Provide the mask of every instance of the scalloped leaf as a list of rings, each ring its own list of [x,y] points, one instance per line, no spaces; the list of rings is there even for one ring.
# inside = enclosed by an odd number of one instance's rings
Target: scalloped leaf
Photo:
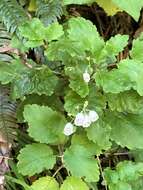
[[[18,160],[19,160],[17,165],[18,167],[18,171],[24,175],[28,175],[31,176],[37,173],[39,173],[46,169],[52,169],[56,161],[56,157],[53,154],[53,153],[52,149],[48,146],[44,144],[34,143],[35,144],[26,145],[22,150],[21,148],[20,153],[18,156]]]
[[[138,38],[133,40],[132,50],[131,48],[130,54],[131,58],[139,61],[143,62],[143,58],[142,54],[143,50],[143,32]]]
[[[47,176],[46,177],[42,177],[35,181],[31,186],[32,190],[59,190],[59,186],[57,182],[53,177]]]
[[[87,148],[83,146],[79,145],[71,145],[70,148],[66,149],[65,153],[64,154],[64,163],[67,169],[70,170],[71,174],[76,177],[85,177],[85,180],[89,182],[95,182],[99,180],[99,171],[98,164],[96,159],[94,159],[93,153],[89,152]]]
[[[141,163],[136,163],[129,161],[124,161],[119,163],[118,164],[115,170],[110,169],[109,167],[104,170],[104,172],[105,178],[109,187],[109,190],[127,190],[137,189],[134,187],[138,187],[135,185],[139,185],[139,181],[137,180],[141,179],[141,178],[143,171],[143,164]],[[142,187],[141,185],[140,187]],[[139,190],[140,188],[139,189],[137,188]]]
[[[98,154],[102,152],[102,150],[107,150],[111,147],[110,136],[111,129],[109,125],[103,121],[101,120],[99,120],[97,121],[90,126],[90,127],[86,129],[87,133],[87,135],[88,139],[92,141],[97,144],[97,147],[98,145],[100,151],[99,152]]]
[[[110,138],[123,147],[126,147],[130,149],[143,149],[143,137],[142,139],[143,133],[143,115],[139,115],[123,113],[116,112],[118,113],[110,112],[112,113],[108,113],[106,117],[106,121],[111,127],[111,133]]]
[[[118,69],[114,69],[110,71],[102,72],[103,71],[96,73],[95,78],[95,79],[97,86],[101,86],[106,93],[119,93],[124,91],[129,90],[133,88],[135,90],[142,96],[143,94],[143,87],[142,83],[143,79],[143,65],[141,62],[129,59],[125,59],[121,61],[118,66]]]
[[[68,32],[68,35],[69,39],[70,39],[77,42],[78,43],[87,51],[91,52],[94,56],[100,52],[104,45],[104,40],[100,37],[95,25],[91,24],[93,23],[81,17],[76,17],[78,18],[71,18],[68,23],[69,28],[67,32]],[[89,37],[90,35],[90,39]]]
[[[80,190],[89,190],[89,187],[85,184],[87,183],[85,183],[79,178],[72,176],[71,177],[67,177],[65,181],[64,179],[64,182],[61,187],[60,190],[79,190],[79,186],[80,188]]]
[[[24,115],[25,121],[27,121],[29,125],[28,131],[30,136],[34,138],[37,141],[44,143],[59,144],[64,142],[65,140],[65,136],[63,133],[64,127],[66,123],[64,116],[57,112],[52,110],[50,107],[46,106],[41,106],[34,104],[32,105],[26,105],[24,109]]]
[[[125,112],[136,114],[140,114],[143,113],[143,97],[139,96],[137,92],[136,94],[136,91],[130,90],[131,91],[127,91],[117,94],[111,94],[113,93],[106,94],[106,96],[108,103],[109,107],[112,111]]]
[[[38,47],[36,46],[44,45],[44,40],[47,40],[49,42],[57,39],[61,36],[62,36],[64,32],[63,31],[62,25],[56,22],[52,24],[47,27],[44,27],[43,23],[37,18],[33,18],[32,20],[26,23],[19,27],[20,34],[28,40],[23,44],[27,47],[30,48]]]

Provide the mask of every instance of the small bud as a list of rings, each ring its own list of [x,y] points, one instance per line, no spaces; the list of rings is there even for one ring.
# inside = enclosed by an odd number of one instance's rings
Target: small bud
[[[83,74],[83,80],[87,83],[89,83],[90,79],[90,76],[88,72],[86,70]]]
[[[75,118],[74,123],[76,126],[82,126],[84,121],[84,115],[81,111],[81,113],[78,113]]]
[[[99,116],[96,111],[91,111],[93,110],[89,111],[89,118],[91,122],[94,122],[98,120],[99,118]]]
[[[74,133],[74,128],[72,124],[72,122],[71,124],[70,122],[66,124],[64,130],[64,134],[67,136],[69,136]]]

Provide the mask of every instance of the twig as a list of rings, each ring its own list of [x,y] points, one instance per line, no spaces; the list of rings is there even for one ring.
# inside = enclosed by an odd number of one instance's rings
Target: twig
[[[53,175],[52,177],[54,178],[57,174],[64,166],[62,164],[56,171]]]
[[[14,159],[6,156],[1,156],[0,154],[0,158],[5,159],[9,159],[11,160]]]
[[[102,170],[102,167],[100,161],[99,156],[97,156],[97,159],[99,167],[103,181],[104,181],[105,190],[108,190],[107,184],[104,174]]]

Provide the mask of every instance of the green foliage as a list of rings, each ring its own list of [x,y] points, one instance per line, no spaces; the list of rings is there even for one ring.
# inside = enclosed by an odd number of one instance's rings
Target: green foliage
[[[101,120],[101,122],[99,119],[99,121],[94,124],[94,123],[92,124],[90,128],[87,129],[87,134],[88,138],[98,145],[99,148],[100,146],[100,150],[108,150],[110,148],[111,144],[110,140],[109,142],[110,137],[110,133],[111,129],[109,124],[108,126],[108,123],[105,123],[105,122]]]
[[[56,86],[58,79],[52,72],[48,67],[44,66],[40,67],[41,68],[35,67],[34,67],[30,69],[19,60],[14,60],[11,64],[5,63],[4,62],[0,63],[0,80],[2,84],[7,84],[10,82],[11,82],[13,90],[12,95],[14,99],[19,98],[27,94],[38,93],[36,94],[42,95],[40,94],[52,95]]]
[[[141,32],[141,34],[138,38],[133,40],[133,44],[132,49],[130,52],[130,55],[133,59],[143,62],[142,52],[143,46],[143,35]]]
[[[18,27],[19,26],[24,23],[28,20],[28,16],[24,10],[18,3],[16,0],[1,0],[0,3],[0,17],[1,17],[3,21],[6,26],[7,30],[11,32],[12,33],[16,31]]]
[[[109,93],[106,95],[108,103],[109,106],[112,111],[124,112],[136,114],[142,114],[143,112],[143,98],[141,96],[140,97],[136,91],[130,90],[131,91],[126,91],[121,93],[115,94]]]
[[[54,16],[47,18],[49,6],[53,6],[53,10],[61,6],[61,1],[45,1],[37,1],[37,14],[39,18],[32,18],[29,22],[25,19],[18,28],[21,41],[16,37],[12,38],[12,46],[20,51],[9,61],[0,61],[0,81],[2,85],[11,84],[11,95],[12,99],[19,99],[20,103],[17,112],[18,121],[22,122],[26,128],[29,136],[33,138],[33,142],[22,148],[18,157],[18,171],[25,176],[32,176],[37,174],[34,182],[25,186],[26,182],[20,181],[17,179],[13,180],[27,189],[36,190],[59,190],[57,189],[65,190],[80,189],[87,190],[91,188],[96,190],[96,182],[103,180],[103,184],[111,190],[127,190],[138,189],[141,187],[142,163],[130,162],[122,162],[118,164],[115,170],[107,168],[102,172],[102,163],[100,163],[100,157],[107,163],[106,159],[114,149],[138,150],[142,152],[143,146],[143,142],[142,138],[143,134],[143,82],[142,35],[134,41],[128,57],[119,61],[118,55],[123,52],[128,45],[129,36],[117,34],[106,41],[100,36],[95,25],[90,21],[80,17],[71,18],[65,17],[68,21],[63,24],[59,24],[56,19],[61,12],[54,13]],[[124,7],[128,1],[124,3],[112,0],[118,7],[129,12],[137,21],[139,11],[141,7],[141,2],[137,1],[138,12],[135,8],[132,12]],[[35,48],[39,48],[43,51],[45,62],[40,61],[36,63],[35,53]],[[91,3],[94,1],[77,1],[76,4]],[[13,114],[13,109],[9,112],[6,106],[6,113]],[[66,0],[63,4],[69,4],[74,2]],[[8,120],[8,128],[10,124]],[[63,172],[65,176],[62,178]]]
[[[38,18],[34,18],[34,19],[24,24],[20,27],[19,28],[20,34],[28,40],[24,43],[25,46],[29,48],[29,47],[33,48],[42,45],[44,45],[44,40],[50,42],[50,41],[58,39],[63,33],[62,26],[57,23],[57,22],[50,25],[51,26],[45,27],[44,26]]]
[[[80,179],[75,177],[68,177],[64,182],[61,187],[60,190],[70,190],[75,189],[73,190],[78,190],[80,186],[80,190],[89,190],[88,186]]]
[[[0,87],[0,142],[6,143],[11,144],[9,143],[14,143],[14,141],[16,138],[16,128],[18,127],[16,119],[16,103],[11,101],[10,97],[9,96],[9,89],[6,85],[5,87],[1,86]]]
[[[36,2],[37,8],[36,13],[37,17],[39,17],[41,21],[42,21],[45,26],[46,26],[52,23],[53,22],[57,21],[61,16],[63,11],[62,9],[62,5],[61,1],[57,0],[52,1],[38,0]]]
[[[59,186],[55,179],[49,176],[45,177],[40,178],[33,183],[31,187],[32,189],[33,190],[40,190],[38,189],[45,190],[59,190]]]
[[[44,144],[38,144],[34,143],[36,144],[25,145],[27,146],[22,149],[21,149],[20,153],[18,157],[19,162],[18,163],[18,168],[19,172],[23,174],[23,175],[27,175],[31,176],[37,173],[39,173],[43,171],[45,169],[52,169],[56,161],[55,157],[51,148]],[[33,186],[36,186],[37,182],[36,184]],[[47,161],[48,159],[48,163]]]
[[[125,59],[120,62],[118,66],[118,69],[113,69],[112,71],[108,72],[102,71],[98,73],[95,75],[95,79],[97,83],[98,86],[101,86],[106,93],[118,93],[132,89],[136,90],[139,94],[141,97],[143,94],[142,82],[143,70],[143,65],[141,62],[134,60],[129,59]]]
[[[78,177],[85,177],[85,180],[89,182],[95,182],[99,180],[99,171],[97,162],[94,158],[93,155],[95,155],[91,152],[89,152],[87,148],[82,145],[76,145],[72,144],[71,147],[66,150],[64,154],[64,162],[67,169],[71,171],[72,175]],[[77,153],[78,151],[78,155]]]
[[[130,149],[137,149],[135,148],[143,149],[143,138],[142,140],[143,130],[142,126],[143,124],[142,115],[138,115],[125,113],[118,113],[110,112],[112,113],[108,113],[107,118],[106,118],[112,129],[111,130],[111,139],[115,141],[115,142],[123,147],[127,147]],[[116,126],[115,124],[116,122]]]
[[[142,163],[138,163],[136,164],[130,161],[126,161],[119,163],[116,168],[116,170],[111,170],[110,168],[106,168],[104,171],[106,180],[109,185],[109,190],[124,190],[128,189],[129,190],[133,190],[136,185],[137,184],[139,179],[143,174],[143,165]]]
[[[28,128],[29,135],[35,139],[35,140],[40,142],[43,143],[50,143],[59,144],[64,142],[65,138],[63,132],[64,126],[66,122],[65,118],[60,114],[53,110],[47,106],[40,106],[36,105],[32,104],[34,105],[26,105],[24,111],[24,117],[26,121],[27,121],[29,125],[29,130]]]

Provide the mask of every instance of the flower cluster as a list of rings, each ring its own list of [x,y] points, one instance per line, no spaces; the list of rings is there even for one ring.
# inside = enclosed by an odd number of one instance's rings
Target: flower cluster
[[[85,128],[89,127],[91,124],[91,123],[96,121],[96,119],[97,121],[99,117],[97,113],[97,112],[91,110],[91,111],[83,113],[83,112],[78,113],[75,118],[74,123],[76,126],[81,126]]]
[[[65,135],[68,136],[74,133],[74,126],[83,126],[81,127],[86,128],[90,126],[91,124],[99,119],[99,115],[97,114],[98,113],[92,110],[91,110],[87,112],[81,112],[76,115],[74,122],[74,125],[72,123],[70,123],[70,122],[65,125],[64,132]]]

